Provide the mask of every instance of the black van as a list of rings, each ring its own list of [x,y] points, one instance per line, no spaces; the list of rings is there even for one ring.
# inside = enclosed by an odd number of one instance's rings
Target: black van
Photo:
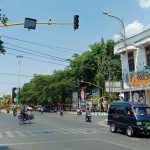
[[[112,132],[116,132],[118,128],[119,129],[125,131],[126,131],[126,135],[131,137],[132,136],[138,132],[145,132],[145,133],[150,135],[150,106],[146,104],[137,102],[128,102],[118,101],[116,102],[112,102],[110,105],[108,112],[108,123],[110,126],[110,131]]]

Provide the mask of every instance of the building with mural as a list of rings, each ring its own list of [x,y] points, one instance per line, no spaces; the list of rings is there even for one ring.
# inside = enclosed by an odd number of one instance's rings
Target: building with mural
[[[148,29],[136,35],[131,37],[126,40],[126,47],[124,41],[121,42],[114,46],[114,54],[122,56],[121,57],[122,71],[123,87],[124,88],[119,91],[124,93],[124,99],[125,101],[129,101],[130,96],[129,91],[130,90],[132,94],[132,101],[141,102],[142,102],[146,103],[150,105],[150,29]],[[129,63],[129,77],[128,75],[128,69],[127,67]],[[126,56],[126,52],[127,50],[128,57]]]

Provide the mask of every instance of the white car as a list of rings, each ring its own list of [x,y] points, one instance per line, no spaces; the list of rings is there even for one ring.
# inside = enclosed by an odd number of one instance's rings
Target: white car
[[[27,107],[25,108],[30,110],[28,111],[32,111],[33,110],[32,107]]]

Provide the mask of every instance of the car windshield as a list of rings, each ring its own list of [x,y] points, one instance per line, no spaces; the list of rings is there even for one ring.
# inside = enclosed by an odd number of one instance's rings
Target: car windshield
[[[150,107],[133,107],[134,114],[138,116],[149,115],[150,115]]]

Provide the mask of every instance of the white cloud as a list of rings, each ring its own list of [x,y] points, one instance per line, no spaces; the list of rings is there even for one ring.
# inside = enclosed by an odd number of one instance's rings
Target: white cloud
[[[114,35],[114,40],[116,41],[122,38],[121,37],[121,36],[117,34]]]
[[[126,32],[126,36],[129,37],[139,33],[143,31],[145,28],[143,24],[138,22],[139,21],[134,21],[134,22],[130,24],[125,27]]]
[[[141,8],[146,8],[150,7],[150,0],[138,0],[139,4]]]
[[[130,37],[139,33],[149,28],[150,28],[150,24],[146,25],[144,25],[141,23],[137,21],[134,21],[134,22],[130,24],[125,27],[126,35],[126,37]],[[116,41],[120,39],[122,37],[120,35],[116,34],[114,36],[114,40]]]

